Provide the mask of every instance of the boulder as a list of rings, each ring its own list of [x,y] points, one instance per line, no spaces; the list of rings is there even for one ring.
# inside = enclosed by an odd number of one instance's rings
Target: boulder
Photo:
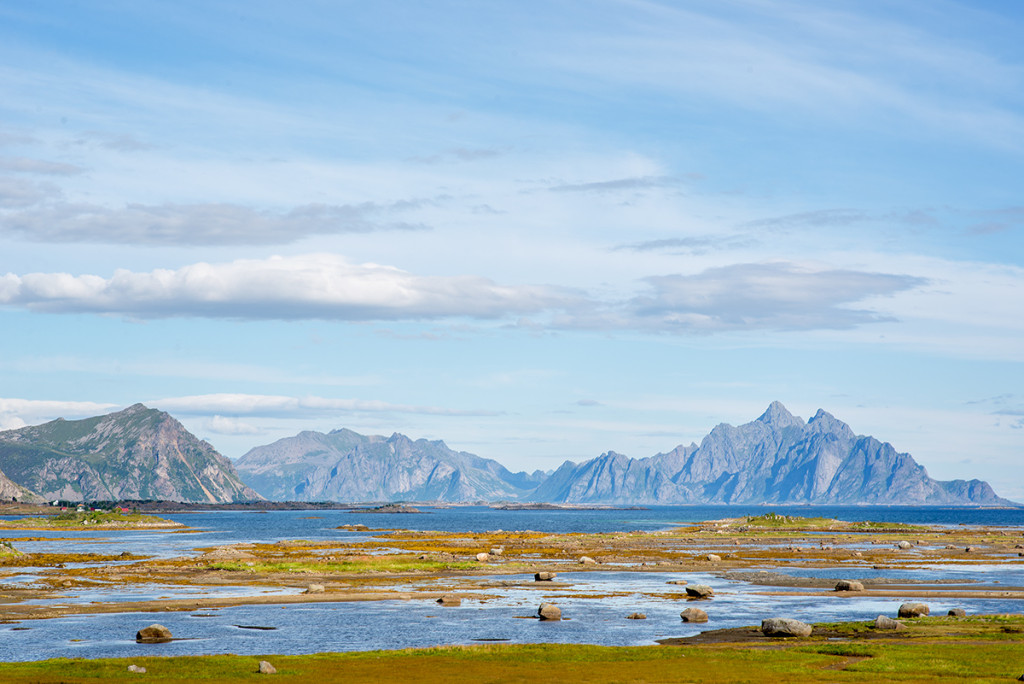
[[[629,615],[628,614],[627,619],[638,620],[642,620],[646,619],[646,615],[642,613],[633,613]]]
[[[957,617],[966,617],[966,613],[965,609],[959,608],[955,608],[949,610],[947,614],[948,616]]]
[[[458,596],[449,594],[445,594],[438,598],[436,602],[443,606],[457,606],[461,605],[461,598]]]
[[[722,558],[716,554],[707,554],[706,559],[709,562],[716,563],[721,562]]]
[[[964,550],[965,553],[973,553],[976,551],[975,547],[969,546],[967,546]]]
[[[325,593],[325,588],[323,584],[309,584],[307,588],[304,593],[308,594],[321,593]]]
[[[875,630],[898,630],[905,629],[905,627],[902,623],[883,615],[878,615],[874,623]]]
[[[896,547],[902,550],[910,549],[913,545],[909,542],[904,540],[897,543]]]
[[[543,571],[535,573],[534,577],[535,581],[552,581],[557,575],[557,573],[548,571]]]
[[[852,580],[839,580],[835,586],[835,591],[856,592],[864,591],[864,587],[861,582]]]
[[[561,620],[561,610],[556,605],[549,603],[541,603],[538,609],[538,616],[541,621],[557,621]]]
[[[261,674],[277,674],[276,668],[272,664],[264,660],[260,661],[258,671]]]
[[[684,609],[680,614],[680,616],[683,622],[704,623],[708,622],[708,616],[706,612],[698,608],[691,608]]]
[[[493,556],[499,556],[503,554],[504,549],[501,547],[493,547],[489,550],[489,554]]]
[[[133,673],[140,674],[144,674],[147,672],[146,668],[132,664],[127,665],[127,671]]]
[[[929,606],[923,603],[910,602],[900,605],[898,612],[898,618],[914,618],[929,615],[930,611]]]
[[[483,552],[479,552],[481,553],[477,553],[475,557],[477,561],[482,562],[486,562],[490,560],[490,554]]]
[[[587,556],[582,556],[579,560],[580,564],[590,565],[598,563],[594,559]]]
[[[666,582],[668,584],[684,586],[688,584],[688,580],[670,580]]]
[[[770,618],[762,621],[761,628],[762,633],[766,636],[773,637],[806,637],[811,635],[812,631],[812,626],[794,619],[784,618]]]
[[[136,639],[137,643],[164,643],[172,640],[172,635],[169,629],[159,624],[155,623],[138,631],[136,635]]]
[[[714,592],[711,586],[700,584],[695,585],[686,585],[686,591],[688,598],[701,600],[713,598]]]

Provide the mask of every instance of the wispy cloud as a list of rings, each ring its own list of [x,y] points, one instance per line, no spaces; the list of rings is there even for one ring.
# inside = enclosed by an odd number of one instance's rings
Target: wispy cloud
[[[371,400],[309,396],[300,397],[279,395],[237,394],[220,393],[203,395],[163,398],[145,402],[149,406],[177,414],[194,415],[288,417],[348,413],[384,413],[447,416],[491,416],[499,414],[493,411],[452,409],[445,407],[399,404]]]
[[[27,209],[9,214],[0,225],[0,231],[24,239],[41,242],[77,242],[149,245],[221,245],[244,244],[256,245],[289,243],[314,235],[365,233],[383,230],[426,230],[428,226],[388,218],[396,213],[418,206],[412,201],[387,204],[369,202],[347,205],[309,204],[278,212],[225,203],[144,205],[132,204],[116,209],[90,204],[65,203]],[[13,186],[6,193],[0,184],[0,203],[6,199],[9,206],[34,205],[47,198],[48,194],[36,186]]]
[[[659,188],[677,185],[681,182],[678,178],[667,176],[644,176],[640,177],[627,178],[577,183],[564,183],[553,185],[547,189],[551,192],[561,193],[572,192],[589,192],[604,193]]]
[[[797,330],[849,328],[887,319],[870,310],[854,308],[857,303],[867,298],[890,295],[927,284],[924,279],[912,276],[836,269],[814,270],[791,262],[740,264],[708,269],[698,274],[657,276],[647,279],[651,292],[633,299],[622,309],[626,319],[638,327],[664,331],[697,332],[717,332],[729,330]]]
[[[0,170],[12,172],[64,176],[76,175],[85,172],[84,168],[76,165],[23,157],[0,158]]]

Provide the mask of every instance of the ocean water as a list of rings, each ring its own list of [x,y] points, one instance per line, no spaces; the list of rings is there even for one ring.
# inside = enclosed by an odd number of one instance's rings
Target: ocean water
[[[1024,601],[1009,599],[938,600],[917,598],[912,591],[900,598],[814,596],[807,590],[759,586],[702,573],[620,572],[565,573],[556,583],[530,586],[531,575],[457,578],[458,591],[487,595],[486,600],[465,599],[459,607],[442,607],[427,599],[367,602],[253,606],[189,612],[77,616],[0,625],[0,661],[147,655],[301,653],[402,648],[498,641],[517,643],[588,643],[608,645],[644,645],[661,638],[689,636],[704,630],[758,624],[764,617],[785,616],[812,622],[835,620],[870,620],[880,613],[893,616],[903,601],[922,600],[938,615],[955,606],[977,613],[1024,612]],[[606,510],[499,511],[484,507],[421,508],[423,514],[383,514],[342,511],[203,512],[169,515],[197,532],[185,534],[146,531],[50,533],[3,531],[0,538],[42,537],[41,541],[14,541],[18,548],[31,552],[79,551],[112,554],[128,551],[164,557],[194,555],[198,549],[246,541],[269,542],[290,539],[353,541],[368,538],[369,534],[335,529],[345,523],[363,523],[370,527],[454,531],[531,530],[546,532],[606,532],[662,529],[699,521],[768,512],[842,519],[957,525],[999,525],[1024,530],[1024,510],[885,507],[774,507],[653,507],[641,510]],[[794,566],[763,568],[803,576],[865,578],[879,575],[927,581],[946,578],[991,588],[1024,585],[1024,562],[1001,565],[922,566],[912,570],[817,569]],[[57,601],[117,601],[197,595],[196,587],[147,586],[96,591],[67,590]],[[681,588],[666,582],[677,579],[712,585],[716,598],[699,604],[712,618],[704,625],[683,624],[678,613],[690,604],[677,598]],[[134,644],[134,631],[154,622],[165,624],[180,641],[155,645]],[[541,600],[559,604],[566,619],[556,624],[532,619]],[[0,572],[0,584],[31,583],[37,577],[29,567]],[[241,585],[210,590],[210,595],[265,593],[267,588]],[[647,620],[626,620],[633,611],[647,614]],[[297,594],[299,587],[271,591]],[[451,578],[438,583],[438,590],[451,585]]]

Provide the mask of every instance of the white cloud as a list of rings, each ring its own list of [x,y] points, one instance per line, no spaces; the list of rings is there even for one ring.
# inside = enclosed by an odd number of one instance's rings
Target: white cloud
[[[75,313],[86,312],[120,314],[139,317],[193,316],[240,319],[326,319],[359,321],[372,320],[425,319],[465,316],[484,319],[539,312],[569,303],[570,299],[552,287],[502,286],[480,276],[416,276],[396,268],[374,264],[352,264],[337,255],[315,254],[295,257],[273,257],[263,260],[242,260],[218,264],[197,263],[174,270],[161,269],[143,274],[120,269],[111,277],[59,273],[7,274],[0,277],[0,303],[44,312]]]
[[[116,404],[74,401],[44,400],[35,400],[16,398],[0,398],[0,430],[15,429],[30,424],[37,424],[61,417],[68,418],[77,418],[88,417],[109,412],[117,408]]]
[[[215,415],[205,422],[204,426],[207,430],[216,434],[225,435],[256,435],[264,433],[260,428],[236,419],[217,415]]]

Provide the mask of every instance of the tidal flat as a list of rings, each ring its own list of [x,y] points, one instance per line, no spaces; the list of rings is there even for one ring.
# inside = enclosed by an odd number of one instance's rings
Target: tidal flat
[[[1024,624],[1018,616],[1024,597],[1024,531],[1017,525],[910,524],[762,514],[627,531],[557,532],[523,530],[437,531],[401,528],[375,529],[342,512],[243,514],[247,522],[290,531],[316,529],[308,538],[278,538],[262,533],[245,542],[215,529],[227,516],[194,517],[199,527],[79,531],[2,530],[10,551],[0,556],[0,655],[5,681],[20,671],[32,682],[49,666],[61,669],[62,681],[87,681],[144,660],[150,673],[167,670],[165,656],[184,668],[235,669],[240,682],[258,655],[273,659],[282,678],[314,676],[321,668],[350,670],[381,662],[417,669],[428,658],[436,678],[409,681],[438,681],[447,667],[492,670],[486,681],[512,681],[522,667],[554,672],[580,662],[609,663],[604,681],[660,681],[701,677],[715,681],[744,681],[789,671],[805,673],[796,681],[814,681],[819,662],[826,680],[859,681],[882,665],[917,662],[937,667],[926,640],[943,639],[950,648],[973,644],[1011,669],[1024,667]],[[768,617],[791,617],[818,625],[812,638],[781,641],[758,638],[750,630]],[[925,601],[935,617],[913,620],[906,631],[883,635],[865,626],[879,614],[895,617],[900,603]],[[134,631],[155,621],[168,626],[176,638],[169,644],[135,645]],[[541,601],[560,605],[564,620],[550,624],[535,619]],[[683,623],[679,612],[692,605],[707,611],[708,623]],[[714,669],[716,660],[748,663],[731,679]],[[714,588],[711,599],[694,600],[686,590],[697,583]],[[944,674],[982,682],[991,668]],[[853,657],[835,645],[852,642],[872,654]],[[835,591],[839,579],[860,581],[862,591]],[[945,618],[947,610],[960,608],[969,618]],[[535,573],[555,573],[553,580],[535,580]],[[76,667],[64,667],[52,658],[68,658]],[[932,676],[921,670],[913,681],[926,681]],[[861,630],[823,625],[865,625]],[[699,674],[680,675],[682,665]]]

